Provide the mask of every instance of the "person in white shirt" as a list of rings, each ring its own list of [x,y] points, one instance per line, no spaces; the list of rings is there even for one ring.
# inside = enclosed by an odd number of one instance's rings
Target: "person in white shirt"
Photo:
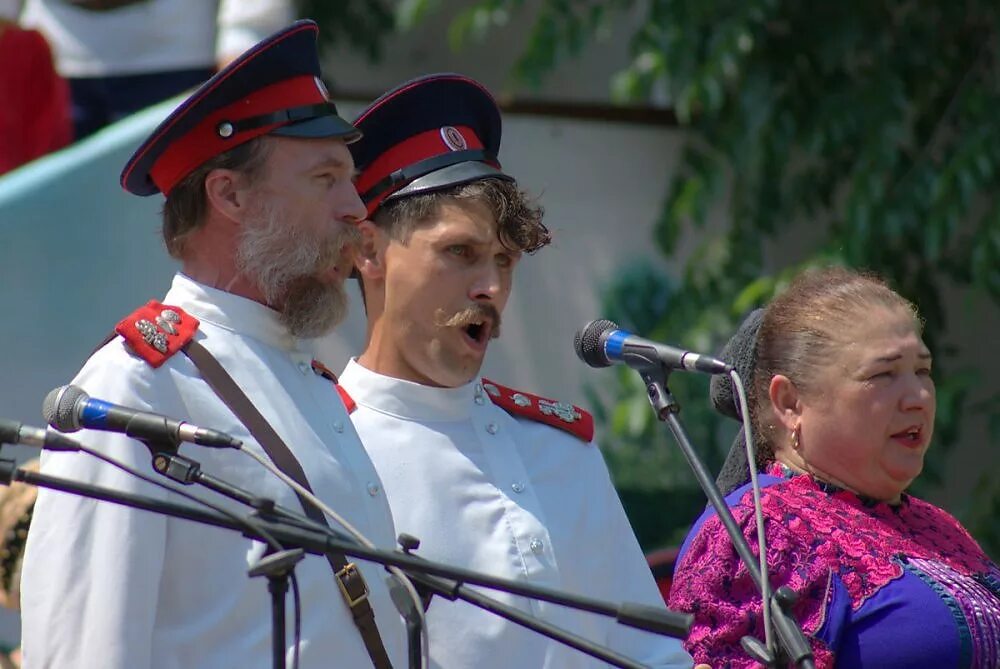
[[[42,31],[52,47],[58,72],[69,81],[72,99],[75,136],[80,139],[123,117],[200,85],[218,69],[265,37],[290,23],[293,17],[292,0],[23,0],[22,25]]]
[[[351,271],[357,224],[366,213],[352,182],[354,166],[347,144],[360,133],[338,115],[319,79],[315,22],[300,21],[266,39],[207,82],[161,124],[131,158],[122,174],[122,187],[138,196],[164,192],[164,237],[168,250],[183,264],[162,304],[154,300],[117,324],[117,337],[94,354],[72,382],[93,397],[227,432],[258,453],[273,453],[231,396],[217,391],[199,350],[221,366],[298,462],[314,492],[381,548],[393,548],[395,534],[389,508],[375,470],[352,427],[341,398],[323,366],[313,361],[308,340],[331,330],[346,311],[343,283]],[[272,666],[271,608],[267,581],[246,573],[261,559],[266,546],[234,532],[44,489],[39,495],[27,542],[22,581],[23,656],[25,668],[162,669],[266,668]],[[358,563],[369,590],[365,598],[353,567],[337,582],[328,560],[310,554],[295,569],[302,595],[300,667],[405,667],[407,636],[379,565]],[[257,463],[235,450],[202,449],[184,444],[179,452],[200,462],[203,471],[292,509],[302,510],[294,493]],[[190,504],[88,455],[45,452],[42,472],[133,493]],[[123,435],[82,431],[80,441],[150,475],[148,449]],[[200,494],[245,515],[249,510],[204,490]],[[288,596],[288,658],[293,657],[292,600]],[[350,610],[341,595],[341,584],[358,600]]]
[[[498,576],[605,600],[664,606],[593,437],[593,419],[582,409],[513,390],[478,376],[489,342],[498,336],[515,269],[522,255],[542,248],[551,241],[540,210],[498,166],[501,118],[491,94],[477,82],[456,74],[439,74],[408,82],[383,95],[354,121],[365,136],[350,147],[360,172],[357,183],[371,220],[361,223],[363,240],[356,259],[368,320],[366,348],[340,376],[353,422],[383,481],[397,529],[421,539],[417,555]],[[548,669],[605,666],[591,657],[466,603],[434,598],[427,612],[430,656],[434,667],[527,667]],[[607,618],[490,590],[491,596],[652,667],[691,667],[691,660],[677,639],[636,631]]]

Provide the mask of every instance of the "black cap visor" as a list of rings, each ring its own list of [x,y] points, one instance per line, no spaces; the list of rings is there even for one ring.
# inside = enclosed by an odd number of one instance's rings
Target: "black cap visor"
[[[514,182],[514,178],[487,163],[475,161],[466,161],[447,166],[416,179],[387,197],[385,201],[389,201],[410,195],[440,190],[487,178],[495,178]]]
[[[317,117],[281,126],[273,130],[269,134],[289,137],[306,138],[324,138],[339,137],[349,144],[358,140],[362,137],[362,132],[350,123],[339,116],[331,114]]]

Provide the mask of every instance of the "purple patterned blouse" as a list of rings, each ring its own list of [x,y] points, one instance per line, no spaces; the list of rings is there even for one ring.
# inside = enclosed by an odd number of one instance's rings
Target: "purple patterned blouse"
[[[1000,571],[959,523],[945,511],[906,494],[899,505],[874,502],[817,481],[807,475],[793,475],[779,465],[760,477],[771,582],[775,588],[786,584],[799,595],[793,611],[811,642],[818,668],[939,669],[1000,669]],[[685,646],[697,662],[709,663],[716,669],[760,666],[743,652],[738,640],[749,633],[764,641],[760,598],[715,512],[710,509],[694,525],[680,552],[669,600],[670,608],[695,614],[695,621]],[[752,498],[748,483],[725,498],[756,556],[757,551]]]

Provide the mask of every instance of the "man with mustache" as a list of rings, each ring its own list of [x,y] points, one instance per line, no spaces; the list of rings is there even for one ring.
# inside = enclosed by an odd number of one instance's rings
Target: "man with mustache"
[[[362,242],[356,259],[368,320],[366,348],[345,370],[340,381],[356,427],[382,479],[397,529],[421,539],[418,555],[495,575],[609,600],[664,606],[593,439],[593,418],[576,407],[515,391],[478,376],[490,340],[498,337],[517,262],[551,241],[540,210],[498,166],[501,118],[493,97],[476,81],[444,73],[408,82],[378,98],[354,123],[365,135],[350,147],[360,172],[357,184],[371,220],[361,223]],[[434,598],[427,612],[431,663],[440,667],[527,667],[548,669],[597,666],[589,657],[469,604]],[[691,667],[691,660],[677,640],[628,629],[609,619],[491,590],[490,596],[654,667]]]
[[[257,45],[199,88],[155,130],[129,161],[122,174],[123,188],[137,195],[165,194],[163,232],[168,251],[182,266],[162,304],[153,301],[118,323],[117,336],[89,359],[73,382],[96,398],[227,432],[293,475],[297,466],[314,492],[378,545],[393,547],[395,534],[385,495],[368,494],[380,484],[327,370],[313,359],[309,339],[329,332],[345,314],[343,282],[350,273],[364,207],[353,184],[354,164],[348,147],[361,133],[338,115],[319,79],[315,23],[301,20]],[[23,647],[25,666],[116,669],[272,667],[270,606],[267,579],[248,578],[247,570],[261,561],[266,546],[224,530],[43,489],[35,508],[23,573]],[[301,597],[300,667],[405,667],[405,633],[379,566],[308,556],[294,568]],[[204,472],[289,508],[302,509],[292,490],[244,454],[183,445],[181,453],[198,461]],[[85,454],[44,454],[43,472],[176,502],[183,501]],[[147,449],[121,435],[89,433],[80,440],[150,475]],[[222,501],[244,517],[249,509]]]

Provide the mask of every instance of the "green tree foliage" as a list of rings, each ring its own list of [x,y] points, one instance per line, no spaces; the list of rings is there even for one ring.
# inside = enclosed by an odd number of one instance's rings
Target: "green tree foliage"
[[[924,494],[940,481],[945,457],[971,411],[1000,416],[1000,391],[973,406],[968,393],[981,380],[975,370],[958,369],[946,344],[949,321],[968,316],[946,299],[950,294],[994,311],[1000,304],[1000,6],[993,1],[851,0],[834,3],[805,3],[788,0],[539,0],[526,7],[523,0],[480,0],[456,19],[458,42],[530,9],[531,39],[515,69],[517,81],[537,86],[554,66],[600,36],[611,20],[624,16],[641,19],[631,41],[632,63],[608,84],[619,102],[636,102],[665,94],[680,125],[688,131],[679,170],[665,186],[665,198],[654,239],[663,255],[673,258],[683,240],[696,248],[674,279],[641,268],[608,287],[609,305],[618,305],[617,317],[642,333],[705,350],[717,349],[749,309],[766,301],[802,265],[836,262],[877,271],[920,307],[926,322],[925,338],[934,352],[938,390],[938,425],[935,448],[916,492]],[[636,375],[620,370],[614,400],[603,407],[610,461],[620,481],[646,488],[687,485],[666,473],[683,465],[653,418]],[[997,521],[1000,501],[995,444],[981,447],[986,470],[968,473],[975,495],[962,517],[994,556],[1000,553]],[[695,444],[724,444],[732,429],[704,409],[706,381],[676,377],[672,380]],[[805,256],[790,258],[781,243],[790,232],[807,240]],[[708,225],[710,211],[722,213],[722,229]]]
[[[322,28],[320,35],[321,46],[328,47],[344,46],[364,54],[372,61],[380,60],[385,42],[395,27],[394,12],[394,3],[388,0],[294,0],[300,17],[308,17],[316,21]]]

